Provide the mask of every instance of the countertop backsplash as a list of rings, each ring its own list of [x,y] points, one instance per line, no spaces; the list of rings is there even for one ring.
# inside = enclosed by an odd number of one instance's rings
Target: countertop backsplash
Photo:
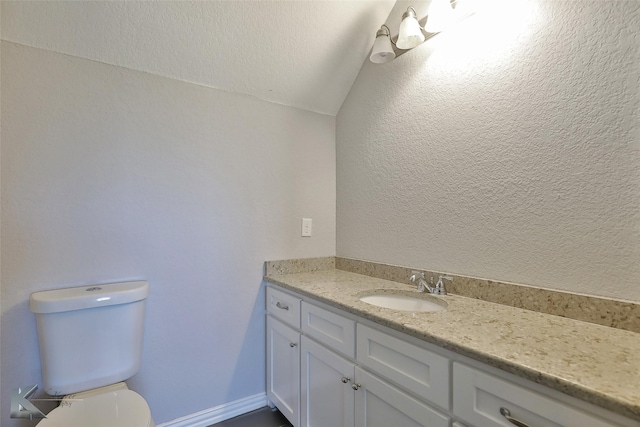
[[[448,275],[454,278],[453,282],[446,282],[447,291],[452,294],[524,309],[573,319],[629,331],[640,333],[640,304],[631,302],[589,295],[577,294],[519,284],[469,277],[447,272],[437,272],[418,267],[407,267],[339,257],[323,257],[276,261],[266,261],[265,266],[265,275],[288,274],[336,269],[406,284],[410,286],[408,282],[412,270],[424,271],[427,278],[431,276],[437,279],[439,275]]]

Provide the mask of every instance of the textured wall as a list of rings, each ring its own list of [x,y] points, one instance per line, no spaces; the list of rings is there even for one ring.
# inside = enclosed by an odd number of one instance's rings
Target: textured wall
[[[51,1],[41,2],[1,0],[5,20],[2,30],[2,38],[9,41],[200,84],[232,92],[248,94],[274,102],[328,114],[335,115],[354,81],[371,45],[371,39],[393,6],[394,0],[340,1]]]
[[[541,0],[487,1],[475,16],[386,65],[366,63],[337,117],[337,255],[598,295],[640,301],[640,128],[639,123],[640,3],[636,1],[545,1]],[[407,4],[397,4],[388,20],[395,23]]]
[[[148,279],[150,285],[142,369],[128,384],[147,398],[156,421],[161,423],[264,391],[264,296],[261,290],[263,260],[335,255],[335,118],[109,65],[5,42],[2,46],[2,321],[2,426],[26,425],[8,418],[10,388],[41,383],[35,323],[27,305],[29,294],[37,290],[132,279]],[[300,238],[301,217],[313,217],[313,238]]]

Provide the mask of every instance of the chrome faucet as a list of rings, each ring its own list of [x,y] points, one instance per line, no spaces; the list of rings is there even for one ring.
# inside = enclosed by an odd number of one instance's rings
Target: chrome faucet
[[[425,278],[425,276],[424,272],[414,271],[412,271],[412,275],[411,275],[409,280],[412,284],[417,282],[417,288],[418,292],[424,292],[428,289],[431,294],[433,288],[429,286]],[[433,284],[433,278],[431,278],[432,282]]]
[[[441,295],[446,295],[447,293],[445,286],[442,280],[444,279],[452,282],[455,279],[451,276],[442,275],[438,275],[439,278],[435,286],[433,293]]]
[[[450,276],[440,275],[437,283],[433,286],[433,275],[430,279],[431,285],[426,280],[424,272],[412,271],[409,281],[412,283],[417,283],[417,288],[418,292],[428,292],[432,294],[444,295],[448,294],[442,279],[453,281],[453,277]]]

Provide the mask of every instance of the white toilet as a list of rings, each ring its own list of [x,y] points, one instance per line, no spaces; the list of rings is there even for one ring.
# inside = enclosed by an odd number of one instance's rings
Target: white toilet
[[[53,396],[64,396],[60,405],[38,423],[38,427],[155,427],[148,404],[143,397],[128,388],[123,381],[131,377],[139,370],[141,362],[145,301],[148,295],[148,284],[145,280],[84,287],[67,288],[33,293],[30,298],[30,309],[36,316],[44,391]]]

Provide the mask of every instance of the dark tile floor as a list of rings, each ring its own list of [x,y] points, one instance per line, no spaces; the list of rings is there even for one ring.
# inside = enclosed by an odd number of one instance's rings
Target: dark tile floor
[[[265,407],[216,424],[208,427],[292,427],[288,421],[277,409],[273,410],[269,407]]]

